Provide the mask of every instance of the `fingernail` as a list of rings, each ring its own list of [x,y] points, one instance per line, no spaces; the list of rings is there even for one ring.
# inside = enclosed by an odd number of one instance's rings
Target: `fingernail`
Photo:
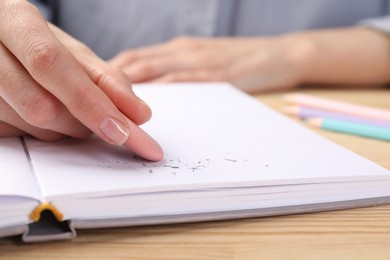
[[[118,120],[111,117],[105,117],[101,122],[99,128],[102,133],[109,141],[111,143],[119,146],[120,145],[124,144],[128,138],[130,134],[130,126],[126,125]]]

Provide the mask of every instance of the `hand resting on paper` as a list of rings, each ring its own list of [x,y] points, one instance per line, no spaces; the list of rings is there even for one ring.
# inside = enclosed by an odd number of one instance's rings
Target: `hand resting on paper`
[[[94,133],[107,142],[116,145],[125,145],[141,156],[151,160],[158,160],[162,158],[162,151],[159,145],[136,125],[148,121],[152,113],[150,108],[133,93],[130,82],[124,73],[119,69],[115,69],[99,58],[84,45],[52,25],[48,24],[35,7],[26,1],[14,1],[0,0],[0,137],[30,135],[45,141],[57,140],[67,136],[78,138],[84,138]]]
[[[345,84],[381,84],[390,82],[390,76],[388,72],[390,68],[389,38],[380,32],[361,27],[348,27],[350,28],[329,29],[292,33],[278,36],[266,37],[238,38],[204,38],[182,37],[159,45],[126,51],[120,53],[110,61],[111,64],[122,68],[134,83],[141,82],[227,81],[247,92],[256,92],[292,88],[304,83]]]

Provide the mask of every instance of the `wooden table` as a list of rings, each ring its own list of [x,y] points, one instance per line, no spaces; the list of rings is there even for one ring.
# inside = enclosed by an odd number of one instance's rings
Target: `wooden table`
[[[0,239],[0,258],[9,259],[60,259],[65,258],[115,259],[123,258],[146,259],[386,259],[390,259],[390,205],[375,207],[329,212],[227,221],[157,226],[78,231],[78,236],[75,240],[35,244],[24,244],[13,238]],[[319,130],[315,130],[322,135],[383,166],[390,170],[390,143]],[[320,96],[343,100],[390,109],[390,90],[377,89],[373,90],[330,90],[304,89],[299,91]],[[282,110],[283,104],[280,97],[285,93],[262,94],[259,99],[277,110]]]

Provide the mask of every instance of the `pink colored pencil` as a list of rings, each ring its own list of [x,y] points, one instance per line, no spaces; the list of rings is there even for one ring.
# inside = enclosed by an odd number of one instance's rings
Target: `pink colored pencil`
[[[327,118],[340,120],[352,122],[365,124],[378,126],[390,128],[390,122],[385,122],[381,120],[370,119],[364,118],[358,116],[339,113],[333,112],[326,110],[307,107],[301,106],[289,106],[285,108],[285,113],[292,115],[297,116],[304,120],[312,118]]]
[[[291,94],[285,96],[285,101],[294,104],[313,108],[326,110],[328,111],[350,115],[359,117],[367,119],[371,119],[386,122],[390,122],[390,110],[376,108],[344,102],[327,99],[304,94]]]

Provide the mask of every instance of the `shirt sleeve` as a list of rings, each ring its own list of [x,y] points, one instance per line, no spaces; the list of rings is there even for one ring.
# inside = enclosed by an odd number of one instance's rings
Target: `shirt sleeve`
[[[371,28],[385,33],[390,34],[390,15],[388,15],[386,16],[379,17],[363,20],[358,23],[358,25],[360,25],[365,26]]]

